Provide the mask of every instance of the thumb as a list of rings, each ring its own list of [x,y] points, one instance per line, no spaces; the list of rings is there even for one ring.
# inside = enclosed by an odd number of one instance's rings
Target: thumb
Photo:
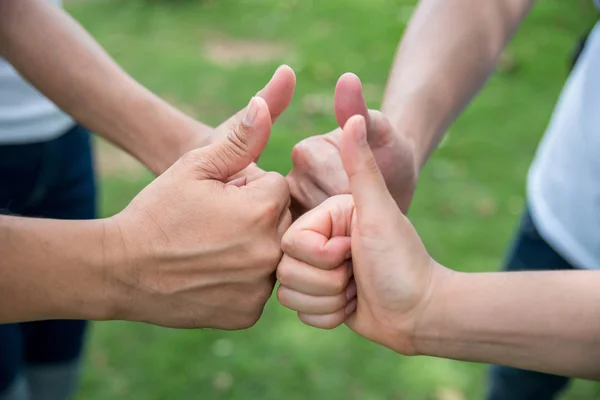
[[[263,98],[266,102],[269,108],[272,122],[274,123],[279,116],[285,111],[290,104],[294,94],[296,83],[296,79],[293,69],[286,65],[281,65],[276,71],[271,79],[262,90],[259,91],[257,95]]]
[[[360,79],[354,73],[344,73],[339,79],[336,85],[334,99],[334,109],[336,118],[339,126],[343,128],[350,117],[357,115],[363,116],[369,125],[370,119],[369,113],[363,94],[362,85]]]
[[[344,168],[349,178],[350,188],[357,211],[357,216],[359,224],[363,221],[375,222],[389,215],[385,210],[398,209],[388,190],[384,179],[377,165],[376,161],[367,141],[365,118],[357,115],[350,118],[344,126],[341,143],[341,156]]]
[[[368,109],[364,98],[362,86],[360,79],[355,74],[347,73],[340,77],[337,83],[334,98],[334,107],[335,113],[339,126],[343,128],[349,118],[355,115],[361,115],[366,119],[368,141],[371,146],[382,147],[386,145],[393,140],[393,128],[387,119],[381,112]]]
[[[224,181],[243,170],[255,160],[264,149],[268,141],[272,125],[269,109],[265,100],[260,97],[253,97],[250,102],[240,123],[234,126],[225,138],[206,147],[192,151],[187,158],[192,165],[197,179],[211,179]]]

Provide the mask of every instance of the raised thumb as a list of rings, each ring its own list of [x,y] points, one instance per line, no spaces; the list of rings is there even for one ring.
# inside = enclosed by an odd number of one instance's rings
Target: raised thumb
[[[339,78],[335,88],[334,101],[334,108],[336,119],[340,128],[344,127],[349,118],[355,115],[361,115],[367,119],[367,123],[369,123],[369,111],[365,101],[361,82],[357,75],[350,73],[345,73]]]
[[[264,99],[258,96],[252,98],[240,123],[234,126],[225,138],[201,149],[195,150],[187,157],[192,166],[197,179],[209,179],[225,181],[230,177],[242,171],[256,159],[264,149],[268,141],[272,125],[269,109]]]
[[[386,186],[385,181],[379,169],[376,161],[367,141],[366,123],[364,117],[357,115],[350,118],[344,126],[341,143],[341,156],[344,167],[349,179],[350,188],[358,214],[359,221],[369,221],[373,223],[377,220],[381,220],[381,216],[386,217],[386,210],[396,209],[397,207]]]
[[[336,85],[334,100],[334,108],[336,118],[340,127],[343,128],[351,116],[360,115],[365,118],[367,127],[367,138],[370,145],[376,148],[385,146],[394,139],[392,126],[387,119],[381,112],[374,110],[369,110],[366,104],[360,79],[355,74],[349,73],[345,73],[339,79]]]

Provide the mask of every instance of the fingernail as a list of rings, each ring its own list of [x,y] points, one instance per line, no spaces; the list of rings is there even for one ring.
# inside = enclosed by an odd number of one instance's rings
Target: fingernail
[[[258,112],[258,106],[257,106],[255,98],[253,97],[250,101],[243,118],[242,123],[244,125],[248,127],[252,126],[254,122]]]

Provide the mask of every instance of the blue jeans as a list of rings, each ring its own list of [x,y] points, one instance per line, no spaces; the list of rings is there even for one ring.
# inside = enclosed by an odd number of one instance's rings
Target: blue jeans
[[[548,400],[555,399],[565,389],[569,382],[569,378],[542,373],[500,366],[491,366],[490,371],[490,376],[488,400]],[[566,261],[555,251],[550,247],[540,235],[533,222],[526,208],[520,227],[508,256],[507,262],[505,266],[505,271],[536,270],[563,270],[574,269],[574,267]]]
[[[92,219],[96,217],[96,190],[89,133],[82,127],[77,125],[60,137],[50,141],[32,144],[0,146],[0,208],[13,214],[25,216],[61,219]],[[86,328],[86,321],[70,321],[55,320],[0,325],[0,394],[9,387],[18,376],[24,375],[28,366],[53,365],[76,362],[81,356]],[[35,251],[35,249],[25,249],[25,251]]]

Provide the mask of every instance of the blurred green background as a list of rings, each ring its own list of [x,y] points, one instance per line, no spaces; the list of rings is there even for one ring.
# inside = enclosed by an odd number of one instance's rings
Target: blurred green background
[[[71,0],[65,5],[125,69],[147,87],[205,123],[217,124],[244,106],[252,95],[265,84],[277,66],[285,62],[295,69],[299,81],[294,102],[276,125],[270,143],[261,160],[261,167],[285,173],[290,169],[290,149],[302,138],[334,129],[333,91],[336,80],[345,71],[355,72],[362,78],[370,108],[378,108],[395,48],[414,7],[413,0],[215,0],[211,1]],[[243,332],[179,331],[132,323],[97,323],[93,325],[80,399],[375,399],[421,399],[454,400],[483,398],[486,369],[480,365],[421,357],[408,359],[369,343],[344,328],[323,332],[303,326],[294,315],[271,299],[259,324]],[[593,24],[596,16],[591,0],[541,0],[504,54],[499,69],[480,96],[450,130],[449,135],[423,171],[410,216],[434,257],[452,268],[467,271],[497,270],[523,207],[525,174],[567,73],[569,56],[577,37]],[[102,214],[116,214],[153,177],[135,162],[104,143],[99,143],[98,160],[102,174]],[[565,399],[600,399],[600,386],[579,380],[570,389]]]

